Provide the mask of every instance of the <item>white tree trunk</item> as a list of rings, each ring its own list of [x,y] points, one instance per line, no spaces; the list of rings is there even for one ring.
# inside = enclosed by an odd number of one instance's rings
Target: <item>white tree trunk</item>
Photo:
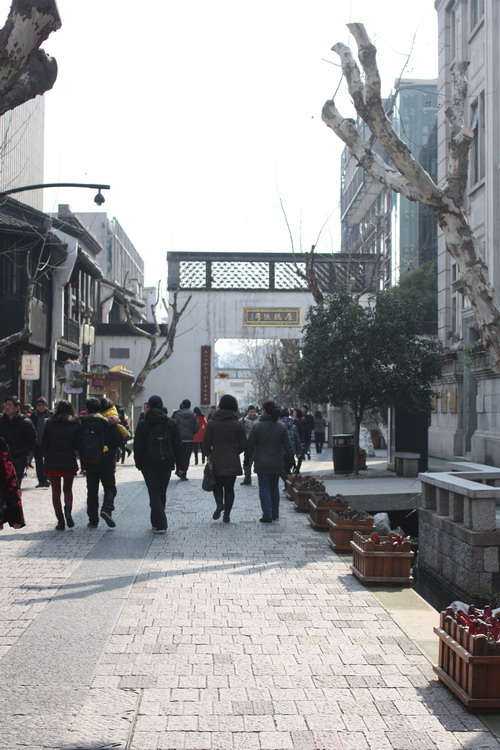
[[[381,95],[379,73],[376,61],[376,47],[371,43],[363,24],[347,24],[358,46],[358,58],[363,70],[363,76],[348,47],[340,43],[331,47],[340,57],[342,69],[358,116],[366,123],[373,137],[377,139],[390,158],[390,162],[386,162],[372,150],[372,142],[363,140],[353,119],[345,118],[338,111],[333,100],[325,102],[322,114],[323,120],[347,146],[360,165],[376,179],[390,189],[402,194],[410,200],[419,201],[431,207],[443,233],[447,249],[456,261],[464,292],[469,298],[478,326],[482,342],[493,358],[495,370],[500,370],[500,311],[496,303],[487,265],[463,209],[463,202],[466,188],[470,146],[473,139],[473,132],[464,125],[464,109],[467,92],[466,72],[468,63],[460,63],[454,70],[451,103],[446,112],[450,128],[448,175],[444,187],[440,188],[413,157],[408,147],[398,136],[384,111]]]

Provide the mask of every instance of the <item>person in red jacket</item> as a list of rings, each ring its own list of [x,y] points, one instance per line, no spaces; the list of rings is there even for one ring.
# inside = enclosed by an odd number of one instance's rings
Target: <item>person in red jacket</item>
[[[207,420],[202,413],[199,407],[194,407],[193,411],[197,418],[199,424],[199,428],[193,438],[193,450],[195,461],[195,465],[198,465],[198,449],[200,449],[201,457],[201,461],[203,465],[205,462],[205,456],[202,443],[203,439],[203,434],[206,428],[207,424]]]

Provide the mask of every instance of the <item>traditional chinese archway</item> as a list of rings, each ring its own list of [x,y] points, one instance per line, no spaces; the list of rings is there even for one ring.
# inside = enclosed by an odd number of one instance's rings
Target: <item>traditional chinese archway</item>
[[[214,363],[213,350],[216,339],[269,339],[300,338],[307,308],[315,303],[306,285],[297,272],[306,268],[302,254],[218,253],[191,253],[171,252],[167,254],[168,268],[168,292],[179,291],[179,307],[190,294],[192,298],[179,324],[173,355],[164,365],[149,375],[144,392],[144,401],[152,394],[161,395],[169,409],[177,408],[183,398],[189,398],[193,405],[207,406],[213,402]],[[317,256],[314,266],[321,290],[325,292],[331,291],[336,284],[350,284],[354,291],[360,292],[372,290],[378,279],[378,256],[367,254],[351,255],[337,253]]]

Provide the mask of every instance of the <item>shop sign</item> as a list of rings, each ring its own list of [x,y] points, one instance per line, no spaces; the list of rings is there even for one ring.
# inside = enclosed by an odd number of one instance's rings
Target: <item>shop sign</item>
[[[21,363],[21,380],[31,380],[35,381],[40,379],[40,355],[36,354],[22,354]]]
[[[242,309],[244,314],[243,326],[252,326],[292,327],[301,327],[301,308],[279,308],[257,307],[246,307]]]

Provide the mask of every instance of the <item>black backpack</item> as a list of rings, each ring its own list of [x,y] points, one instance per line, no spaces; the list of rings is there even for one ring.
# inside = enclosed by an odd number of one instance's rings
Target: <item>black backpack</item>
[[[98,464],[104,456],[105,434],[103,429],[96,429],[86,424],[82,429],[82,458],[84,463],[89,464]]]
[[[147,426],[147,431],[145,451],[146,460],[151,463],[158,464],[163,464],[173,466],[175,463],[175,459],[169,427],[167,423],[163,422]]]

